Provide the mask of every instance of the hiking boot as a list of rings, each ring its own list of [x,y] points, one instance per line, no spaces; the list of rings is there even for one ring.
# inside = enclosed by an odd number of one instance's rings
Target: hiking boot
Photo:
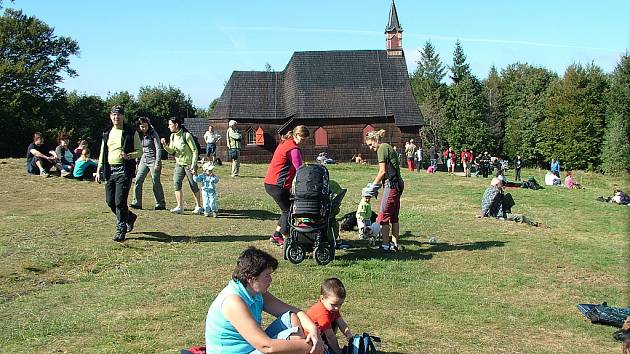
[[[113,240],[117,242],[123,242],[125,239],[125,232],[120,230],[117,230],[113,237]]]
[[[154,210],[166,210],[166,207],[161,205],[156,205],[154,208]]]
[[[183,208],[178,206],[177,207],[170,209],[170,212],[177,214],[183,214]]]
[[[142,206],[137,204],[130,204],[129,207],[133,209],[142,209]]]
[[[130,213],[126,225],[126,230],[127,232],[131,232],[134,228],[135,224],[135,222],[137,219],[137,215],[132,213]]]
[[[396,244],[391,244],[389,249],[390,249],[391,252],[398,252],[399,250],[399,246]]]
[[[193,214],[200,215],[203,213],[203,208],[198,206],[193,210]]]

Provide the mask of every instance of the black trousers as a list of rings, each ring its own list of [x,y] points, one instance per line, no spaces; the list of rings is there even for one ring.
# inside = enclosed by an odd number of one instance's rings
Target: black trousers
[[[128,208],[128,197],[132,179],[125,175],[123,166],[111,166],[111,173],[105,187],[106,195],[105,194],[107,204],[116,216],[117,222],[117,230],[122,233],[126,233],[126,224],[131,214]]]
[[[290,191],[281,187],[275,185],[265,184],[265,189],[266,193],[270,195],[279,207],[281,211],[281,214],[277,225],[280,226],[280,232],[284,234],[288,234],[288,220],[290,209]]]

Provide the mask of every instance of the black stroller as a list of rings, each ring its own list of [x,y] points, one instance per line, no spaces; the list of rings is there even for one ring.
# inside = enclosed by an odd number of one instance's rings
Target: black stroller
[[[295,264],[301,263],[305,258],[307,252],[312,252],[316,263],[320,265],[326,265],[334,259],[336,246],[331,211],[340,205],[345,193],[341,193],[331,200],[329,188],[329,177],[328,170],[322,165],[315,165],[305,164],[297,170],[293,187],[291,210],[289,217],[289,235],[285,241],[284,258]]]

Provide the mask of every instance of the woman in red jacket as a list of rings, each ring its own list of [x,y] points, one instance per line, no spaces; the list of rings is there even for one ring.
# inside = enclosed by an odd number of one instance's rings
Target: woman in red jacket
[[[305,126],[301,125],[296,127],[281,138],[281,142],[276,149],[269,165],[267,173],[264,180],[265,190],[274,200],[281,210],[281,214],[276,228],[269,241],[282,245],[284,242],[284,236],[288,235],[288,219],[290,208],[290,194],[291,186],[297,170],[303,163],[302,153],[298,146],[308,138],[310,134],[308,130]]]

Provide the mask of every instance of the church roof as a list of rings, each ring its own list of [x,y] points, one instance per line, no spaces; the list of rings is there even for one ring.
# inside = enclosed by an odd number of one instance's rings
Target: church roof
[[[404,56],[388,56],[386,50],[353,50],[349,51],[315,51],[295,52],[284,70],[280,72],[234,71],[209,119],[232,119],[245,122],[265,120],[276,121],[281,124],[289,120],[299,120],[307,125],[309,120],[328,119],[370,118],[375,119],[393,117],[395,124],[399,126],[418,126],[424,124],[412,93]]]
[[[385,29],[385,33],[394,31],[403,32],[403,30],[399,23],[399,22],[395,5],[394,0],[392,0],[392,3],[390,8],[389,19],[387,27]]]

